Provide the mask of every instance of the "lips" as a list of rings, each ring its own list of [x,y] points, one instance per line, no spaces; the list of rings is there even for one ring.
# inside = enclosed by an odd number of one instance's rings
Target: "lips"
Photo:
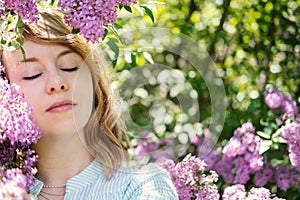
[[[78,105],[73,102],[69,100],[60,100],[58,101],[57,101],[52,104],[47,108],[46,112],[65,112],[71,110],[74,106]]]

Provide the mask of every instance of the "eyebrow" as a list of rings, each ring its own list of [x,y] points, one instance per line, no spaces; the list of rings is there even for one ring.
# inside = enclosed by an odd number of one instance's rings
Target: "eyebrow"
[[[56,59],[59,59],[61,57],[71,53],[75,53],[76,52],[70,49],[66,50],[65,50],[59,53],[56,57]],[[33,58],[27,58],[23,60],[20,61],[17,65],[22,63],[33,62],[38,62],[39,59],[35,57],[31,57]]]

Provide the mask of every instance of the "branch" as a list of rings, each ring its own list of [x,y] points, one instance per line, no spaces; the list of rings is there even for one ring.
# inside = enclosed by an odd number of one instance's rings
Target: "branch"
[[[218,32],[223,31],[223,26],[228,15],[228,12],[231,0],[225,0],[223,5],[224,9],[222,15],[222,17],[221,17],[219,25],[215,32],[214,36],[215,36],[212,43],[211,44],[208,51],[210,56],[214,59],[215,55],[215,45],[217,41],[217,37],[216,36]]]
[[[189,12],[185,19],[185,22],[189,22],[194,11],[199,11],[200,10],[199,7],[198,8],[194,0],[190,0],[189,11]]]

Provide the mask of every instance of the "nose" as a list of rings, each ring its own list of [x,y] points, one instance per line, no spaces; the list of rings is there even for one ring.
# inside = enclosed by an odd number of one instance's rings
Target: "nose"
[[[49,74],[48,81],[47,86],[46,84],[46,89],[48,94],[58,93],[60,92],[67,91],[69,89],[69,85],[67,80],[60,74],[56,70],[56,72]]]

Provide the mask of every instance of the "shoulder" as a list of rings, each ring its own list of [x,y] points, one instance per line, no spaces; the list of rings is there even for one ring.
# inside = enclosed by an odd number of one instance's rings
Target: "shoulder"
[[[167,171],[158,165],[152,163],[132,172],[131,180],[127,186],[125,193],[126,199],[132,199],[130,200],[138,199],[142,199],[153,200],[151,199],[160,200],[166,199],[173,200],[178,199],[177,193],[175,188],[173,184]]]

